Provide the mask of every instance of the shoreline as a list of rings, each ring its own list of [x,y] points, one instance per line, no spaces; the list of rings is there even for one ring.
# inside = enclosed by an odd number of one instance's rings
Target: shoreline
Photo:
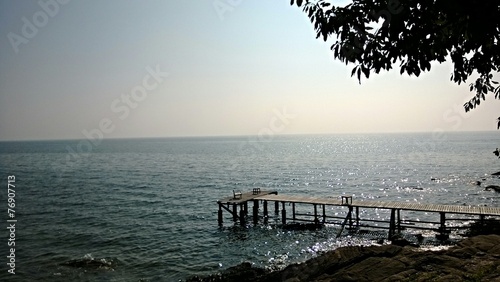
[[[445,250],[431,251],[412,246],[399,246],[394,244],[379,246],[354,246],[342,247],[325,253],[301,263],[294,263],[278,271],[270,272],[261,268],[254,267],[249,263],[243,263],[218,273],[203,277],[194,276],[187,279],[186,282],[207,281],[253,281],[257,282],[286,281],[292,282],[311,281],[426,281],[430,280],[443,281],[487,281],[500,280],[500,235],[494,234],[490,235],[478,235],[463,239],[455,245]]]

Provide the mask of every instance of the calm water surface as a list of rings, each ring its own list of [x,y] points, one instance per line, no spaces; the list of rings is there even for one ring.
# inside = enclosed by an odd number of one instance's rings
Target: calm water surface
[[[472,184],[479,179],[486,184],[500,184],[490,174],[500,170],[500,161],[491,153],[498,145],[498,132],[448,133],[441,136],[429,134],[329,135],[279,136],[264,142],[255,137],[184,138],[154,139],[107,140],[94,144],[78,141],[0,142],[0,176],[6,188],[8,175],[16,175],[16,277],[7,276],[8,231],[3,227],[1,235],[4,241],[0,249],[3,259],[0,280],[7,278],[20,281],[177,281],[195,274],[207,274],[248,260],[262,267],[276,268],[312,257],[323,251],[349,244],[370,244],[372,238],[346,236],[339,240],[334,239],[339,227],[331,226],[319,231],[284,231],[271,220],[269,225],[249,226],[245,228],[234,226],[226,213],[224,229],[217,226],[217,199],[231,195],[233,189],[247,191],[254,187],[277,191],[281,194],[332,197],[351,195],[358,199],[431,203],[499,206],[499,195]],[[67,265],[93,261],[111,265],[108,269],[95,269],[91,267],[72,267]],[[7,226],[7,194],[5,189],[0,195],[4,212],[2,227]],[[362,215],[369,218],[388,218],[388,213],[376,210]],[[422,213],[418,218],[424,220],[427,215]]]

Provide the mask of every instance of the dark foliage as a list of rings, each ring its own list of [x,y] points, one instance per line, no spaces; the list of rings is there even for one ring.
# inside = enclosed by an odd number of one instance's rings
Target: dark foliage
[[[475,82],[470,84],[470,90],[476,93],[464,106],[466,112],[473,109],[484,101],[487,93],[494,93],[496,99],[500,99],[500,88],[492,75],[500,70],[500,1],[494,0],[407,0],[403,1],[393,0],[354,0],[346,6],[333,6],[332,1],[318,0],[291,0],[291,5],[297,4],[307,14],[317,33],[323,40],[334,39],[335,43],[331,47],[335,58],[343,62],[356,64],[350,75],[356,75],[360,83],[362,74],[368,79],[371,72],[378,73],[382,70],[390,70],[398,62],[401,75],[404,74],[419,76],[421,72],[430,70],[432,61],[444,62],[449,55],[454,67],[451,80],[458,84],[466,81],[473,73],[477,73],[478,77]]]

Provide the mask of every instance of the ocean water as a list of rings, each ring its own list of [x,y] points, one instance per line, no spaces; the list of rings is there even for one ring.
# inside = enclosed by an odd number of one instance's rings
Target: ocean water
[[[370,244],[372,239],[346,235],[337,241],[338,226],[330,226],[318,231],[284,231],[273,217],[267,225],[239,227],[225,212],[224,228],[217,225],[217,199],[232,195],[232,190],[250,191],[254,187],[277,191],[281,194],[332,197],[352,194],[356,199],[407,202],[499,206],[499,194],[473,184],[479,180],[486,185],[500,182],[489,174],[500,170],[500,161],[491,152],[498,146],[499,132],[399,134],[267,136],[263,141],[257,137],[225,137],[107,140],[92,143],[88,140],[20,142],[0,142],[0,175],[3,188],[0,194],[0,206],[3,210],[0,255],[1,281],[178,281],[193,275],[208,274],[247,261],[259,266],[277,269],[291,263],[308,259],[323,251],[350,244]],[[15,175],[15,243],[15,276],[8,273],[9,237],[7,209],[7,180],[9,175]],[[373,210],[361,215],[368,218],[388,218],[384,210]],[[431,215],[414,215],[422,220]]]

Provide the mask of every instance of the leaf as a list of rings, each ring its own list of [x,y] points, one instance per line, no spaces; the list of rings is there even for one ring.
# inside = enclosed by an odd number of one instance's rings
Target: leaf
[[[429,61],[426,61],[426,67],[427,71],[430,71],[431,67],[431,65]]]
[[[302,6],[302,4],[303,0],[297,0],[297,3],[298,7]]]
[[[354,67],[351,73],[351,77],[354,75],[358,67],[357,65],[356,67]]]
[[[419,66],[416,66],[414,72],[417,77],[419,76],[421,72],[420,68],[417,67]]]
[[[361,67],[364,74],[366,78],[369,78],[370,72],[370,70],[366,67],[363,66]]]

